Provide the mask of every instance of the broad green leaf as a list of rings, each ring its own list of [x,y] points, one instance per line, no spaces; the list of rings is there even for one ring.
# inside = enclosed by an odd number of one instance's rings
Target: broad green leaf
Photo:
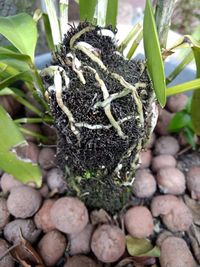
[[[117,18],[118,8],[118,0],[108,0],[107,6],[106,21],[106,25],[112,25],[113,29],[115,29],[116,25]]]
[[[26,81],[28,82],[32,82],[33,80],[32,73],[29,71],[23,71],[25,72],[21,72],[17,74],[10,76],[7,78],[1,81],[0,82],[0,90],[4,88],[9,86],[10,85],[14,82],[20,80]]]
[[[192,101],[191,111],[192,123],[196,134],[199,135],[200,135],[200,89],[197,89],[199,90],[197,90],[193,92]],[[199,88],[200,88],[200,84],[199,83]]]
[[[182,112],[177,112],[173,117],[170,122],[168,126],[168,129],[172,132],[178,132],[185,127],[187,127],[189,123],[191,120],[191,116],[185,112],[184,111]]]
[[[17,179],[24,183],[33,182],[38,186],[41,186],[41,172],[37,165],[30,162],[27,162],[19,159],[16,154],[11,151],[16,148],[26,144],[26,142],[23,137],[19,130],[15,124],[12,120],[8,113],[0,106],[0,168],[6,172],[11,174]]]
[[[31,58],[33,62],[34,60],[34,56],[37,39],[37,31],[36,24],[32,17],[29,15],[25,13],[20,13],[20,14],[13,16],[4,17],[0,17],[0,34],[1,34],[6,38],[23,54],[29,55]]]
[[[97,0],[79,0],[79,8],[80,20],[83,21],[87,20],[88,21],[92,23],[94,22],[93,17],[94,19],[95,7],[96,9]]]
[[[126,235],[126,244],[128,252],[131,256],[142,256],[159,257],[160,255],[160,251],[158,247],[153,247],[150,241],[151,240],[145,239],[138,239],[128,235],[127,237]]]
[[[45,13],[44,12],[42,16],[44,25],[45,32],[47,43],[49,47],[49,48],[51,51],[55,51],[55,48],[53,40],[51,28],[48,15]]]
[[[191,145],[194,150],[196,147],[195,135],[193,130],[189,128],[185,128],[183,131],[184,136],[186,139],[187,143]]]
[[[161,54],[159,42],[155,23],[154,17],[150,0],[146,0],[146,5],[144,14],[143,31],[143,37],[145,54],[147,61],[147,66],[149,74],[151,78],[156,95],[157,98],[161,106],[164,107],[166,102],[166,88],[164,70],[163,62]]]

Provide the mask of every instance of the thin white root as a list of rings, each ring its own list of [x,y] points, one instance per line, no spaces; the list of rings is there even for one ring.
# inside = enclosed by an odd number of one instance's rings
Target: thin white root
[[[71,58],[72,60],[73,61],[69,63],[71,66],[73,70],[77,75],[79,79],[82,83],[82,84],[86,84],[85,77],[84,79],[83,73],[81,69],[81,63],[76,56],[71,53],[69,53],[65,56],[68,58]]]

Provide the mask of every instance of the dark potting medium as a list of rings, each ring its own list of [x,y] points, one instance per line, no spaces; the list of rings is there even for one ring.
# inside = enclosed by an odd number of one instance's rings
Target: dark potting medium
[[[41,73],[47,92],[51,110],[54,117],[58,136],[57,153],[58,162],[61,168],[66,172],[70,194],[76,195],[86,202],[89,207],[96,208],[101,207],[113,213],[121,209],[127,200],[131,190],[129,184],[132,179],[138,159],[138,153],[149,137],[152,120],[152,106],[154,102],[154,95],[151,83],[144,64],[142,60],[126,60],[117,50],[113,33],[110,28],[104,29],[87,24],[82,22],[77,28],[72,27],[67,34],[61,47],[61,51],[55,54],[54,61],[54,66],[44,69]]]

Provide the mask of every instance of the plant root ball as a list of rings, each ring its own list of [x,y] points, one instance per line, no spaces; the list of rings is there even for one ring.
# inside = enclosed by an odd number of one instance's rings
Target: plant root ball
[[[191,194],[192,198],[196,200],[200,200],[200,167],[192,167],[187,174],[186,178],[187,186],[187,187]]]
[[[91,259],[90,258],[83,255],[79,255],[75,256],[68,258],[66,263],[65,263],[64,267],[96,267],[100,266],[98,265]]]
[[[14,217],[19,218],[26,218],[30,217],[36,213],[39,208],[41,204],[42,200],[40,193],[36,190],[30,187],[26,186],[20,186],[12,189],[7,201],[7,206],[9,211]]]
[[[184,94],[177,94],[179,95],[170,96],[167,101],[166,106],[168,110],[174,113],[181,111],[182,111],[187,103],[188,99],[188,96]]]
[[[15,265],[14,261],[12,257],[8,252],[0,261],[0,267],[14,267]],[[0,238],[0,256],[4,254],[9,248],[9,245],[4,239]]]
[[[140,152],[139,157],[139,167],[140,169],[149,168],[149,167],[151,163],[152,158],[152,154],[150,149],[146,149],[148,150],[144,150]]]
[[[168,167],[175,167],[176,165],[176,159],[171,155],[163,154],[165,155],[161,155],[155,156],[152,160],[152,162],[151,167],[154,172],[156,172],[161,169]]]
[[[171,136],[162,136],[156,141],[155,146],[155,154],[157,155],[166,154],[174,156],[179,150],[180,148],[178,141],[173,137]]]
[[[38,161],[40,165],[43,169],[48,170],[54,167],[55,167],[56,163],[55,152],[53,149],[49,148],[42,148],[40,152]]]
[[[165,167],[167,168],[160,169],[157,174],[156,178],[158,185],[160,189],[163,193],[168,194],[179,195],[184,193],[185,191],[186,186],[184,185],[186,184],[184,175],[179,169],[171,167]]]
[[[125,250],[125,237],[122,231],[117,226],[107,225],[105,224],[98,227],[93,234],[91,242],[91,248],[96,257],[101,261],[107,263],[115,262],[116,261],[124,254]]]
[[[140,206],[136,206],[131,208],[126,212],[124,219],[125,225],[128,232],[128,233],[134,237],[139,238],[145,238],[149,236],[153,233],[154,224],[153,223],[153,219],[151,213],[146,207]]]
[[[6,239],[9,243],[11,243],[15,244],[21,241],[21,233],[23,237],[31,243],[32,243],[36,242],[41,232],[41,230],[37,229],[32,219],[17,219],[13,221],[12,221],[5,226],[4,231],[4,235]]]
[[[88,224],[80,233],[76,234],[71,234],[68,236],[70,244],[70,255],[83,254],[88,254],[90,251],[90,243],[92,234],[94,227],[92,224]]]
[[[38,244],[38,250],[46,266],[55,266],[55,265],[57,262],[62,256],[65,250],[67,245],[65,236],[58,231],[57,230],[53,230],[45,234]]]
[[[156,189],[156,182],[154,176],[147,171],[145,170],[138,170],[137,172],[136,170],[135,179],[133,185],[133,192],[136,197],[141,198],[148,198],[152,196],[155,193]]]
[[[184,267],[196,267],[197,265],[186,243],[183,239],[176,237],[167,237],[163,242],[161,246],[161,252],[160,261],[161,267],[179,267],[177,266]]]
[[[80,232],[84,229],[88,222],[88,213],[87,209],[83,203],[79,199],[71,197],[62,197],[55,202],[51,209],[50,213],[51,219],[57,229],[65,233],[70,234],[75,234]]]
[[[35,215],[34,217],[34,221],[38,229],[42,229],[45,233],[50,231],[54,229],[55,229],[55,225],[53,223],[51,219],[50,212],[50,211],[52,207],[55,202],[55,200],[51,199],[47,199],[43,204],[41,208],[39,210]]]
[[[0,185],[1,183],[1,188],[3,192],[3,193],[7,193],[11,191],[11,189],[15,187],[22,186],[22,183],[14,178],[13,176],[7,173],[5,173],[1,176]]]
[[[7,208],[7,203],[6,199],[5,199],[1,197],[0,200],[0,230],[4,228],[5,225],[9,222],[10,218],[10,214]]]
[[[151,205],[151,210],[154,217],[161,216],[163,222],[169,230],[173,232],[182,231],[187,231],[191,225],[193,221],[192,215],[189,209],[184,203],[183,201],[174,196],[168,195],[164,195],[166,196],[157,196],[153,198]]]
[[[173,116],[173,114],[164,109],[161,109],[160,107],[159,114],[157,124],[155,130],[156,133],[160,135],[167,135],[169,134],[168,125]]]

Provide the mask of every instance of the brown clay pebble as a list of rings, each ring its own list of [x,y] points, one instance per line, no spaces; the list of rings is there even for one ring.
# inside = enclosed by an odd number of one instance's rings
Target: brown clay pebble
[[[51,209],[50,213],[51,219],[57,229],[65,233],[70,234],[75,234],[80,232],[84,229],[88,222],[88,212],[83,202],[76,198],[70,197],[62,197],[55,202]]]
[[[7,208],[7,203],[6,199],[5,199],[1,197],[0,200],[0,230],[4,228],[4,226],[8,223],[10,218],[10,214]]]
[[[91,259],[83,255],[76,255],[78,256],[74,256],[70,258],[68,258],[68,259],[64,266],[65,267],[98,267],[98,265]]]
[[[88,254],[90,251],[90,243],[91,237],[94,227],[92,224],[88,224],[80,233],[76,234],[71,234],[68,236],[70,244],[70,255],[83,254]]]
[[[11,117],[15,117],[13,116],[17,115],[18,111],[20,110],[21,104],[17,101],[16,100],[13,96],[5,95],[1,96],[0,97],[0,106],[1,106],[9,113]]]
[[[178,142],[174,137],[170,136],[163,136],[158,139],[157,140],[155,144],[155,154],[157,155],[166,154],[174,156],[179,150],[180,148]]]
[[[57,262],[62,256],[65,250],[67,245],[65,236],[58,231],[56,230],[52,230],[44,235],[40,241],[38,245],[38,251],[40,254],[46,265],[47,266],[55,266],[55,265]]]
[[[39,160],[38,160],[41,167],[45,169],[46,170],[48,170],[54,167],[55,167],[55,151],[53,149],[49,148],[45,148],[41,149],[39,156]]]
[[[150,149],[146,149],[146,150],[141,151],[139,157],[139,168],[143,169],[144,168],[149,168],[149,167],[151,163],[152,156],[151,151]]]
[[[166,194],[171,194],[176,195],[183,194],[185,191],[185,177],[184,175],[179,169],[171,167],[165,167],[167,168],[160,169],[157,174],[156,179],[159,187],[162,192]]]
[[[133,185],[133,192],[136,197],[141,198],[146,198],[150,197],[155,193],[156,189],[156,182],[154,176],[145,170],[138,170],[137,172],[136,170],[135,179]]]
[[[14,261],[12,257],[8,252],[0,261],[0,267],[14,267],[15,263],[14,265]],[[9,245],[8,244],[4,239],[0,238],[0,259],[2,255],[9,249]]]
[[[25,124],[24,123],[23,128],[32,132],[38,133],[41,134],[41,132],[40,127],[36,124]],[[37,137],[30,135],[25,133],[24,135],[26,140],[31,142],[35,142],[33,143],[37,142]]]
[[[158,236],[156,240],[156,245],[159,247],[161,247],[162,244],[165,239],[171,236],[173,236],[173,234],[169,231],[165,230],[161,232]]]
[[[161,252],[160,261],[161,267],[196,267],[197,265],[186,243],[183,239],[176,237],[167,237],[163,242],[161,246]]]
[[[136,206],[131,208],[125,213],[124,222],[128,233],[134,237],[139,238],[145,238],[151,235],[153,232],[154,225],[153,224],[153,219],[151,213],[146,207],[140,206]]]
[[[159,114],[157,124],[155,130],[156,133],[160,135],[165,135],[169,134],[168,127],[168,125],[173,116],[173,114],[164,109],[160,109],[159,112]]]
[[[192,215],[189,209],[184,203],[182,200],[174,196],[167,195],[165,196],[158,196],[154,197],[151,204],[151,208],[152,214],[156,217],[160,215],[164,224],[166,225],[169,230],[173,232],[182,231],[187,231],[191,225],[193,221]]]
[[[49,189],[47,185],[48,184],[43,184],[41,188],[39,190],[40,193],[43,198],[47,198],[49,194]]]
[[[20,186],[12,189],[7,201],[7,206],[10,213],[17,218],[26,218],[30,217],[36,213],[39,208],[41,204],[42,200],[40,193],[34,189],[30,187],[26,186]]]
[[[63,172],[59,169],[57,168],[55,168],[51,170],[47,173],[47,184],[50,189],[50,190],[54,191],[58,191],[59,193],[63,193],[65,192],[67,187],[66,186],[66,181],[63,176]]]
[[[28,241],[31,243],[34,243],[38,238],[41,232],[41,230],[38,230],[35,225],[32,219],[17,219],[13,221],[12,221],[5,226],[4,231],[4,235],[7,241],[10,243],[16,244],[17,243],[21,240],[21,235]]]
[[[55,227],[51,219],[50,212],[50,211],[52,207],[55,202],[55,200],[51,199],[45,200],[42,206],[39,211],[35,214],[34,219],[34,221],[38,229],[42,229],[45,233],[54,229],[55,229]]]
[[[17,156],[25,160],[29,160],[34,163],[37,163],[38,162],[39,150],[38,146],[35,144],[31,142],[28,142],[28,144],[23,146],[18,146],[15,150],[15,154],[16,152]]]
[[[155,156],[152,160],[152,162],[151,167],[154,172],[156,172],[160,169],[162,169],[166,167],[175,167],[176,165],[176,159],[171,155],[163,154],[165,155],[161,155]]]
[[[1,182],[0,180],[1,186],[1,188],[4,193],[6,193],[10,192],[12,188],[19,186],[23,185],[22,184],[21,182],[15,179],[12,175],[5,173],[1,176]]]
[[[179,94],[177,95],[171,96],[167,99],[167,103],[166,106],[168,110],[174,113],[181,111],[182,111],[187,103],[188,99],[188,96],[184,94]]]
[[[107,225],[105,224],[98,227],[93,234],[91,242],[91,248],[96,257],[101,261],[107,263],[115,262],[116,261],[124,254],[125,250],[125,237],[122,231],[117,226]]]
[[[186,177],[187,187],[191,194],[192,198],[196,200],[200,200],[200,167],[192,167],[188,172]]]

